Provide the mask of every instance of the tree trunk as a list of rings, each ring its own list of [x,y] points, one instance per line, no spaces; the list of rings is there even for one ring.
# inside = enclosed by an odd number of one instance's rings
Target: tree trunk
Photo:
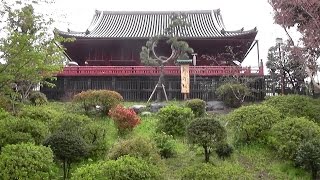
[[[66,176],[67,172],[66,167],[66,161],[64,159],[63,164],[63,168],[64,174],[63,179],[66,180],[67,177]]]
[[[317,176],[318,172],[317,174],[317,168],[311,168],[312,174],[312,178],[313,180],[317,180]]]
[[[160,67],[160,75],[157,85],[157,100],[155,101],[160,102],[161,102],[162,96],[162,90],[163,92],[162,84],[164,84],[164,67],[163,62]]]
[[[203,146],[205,155],[205,161],[206,163],[209,162],[210,152],[209,148],[207,148],[209,147],[205,145]]]

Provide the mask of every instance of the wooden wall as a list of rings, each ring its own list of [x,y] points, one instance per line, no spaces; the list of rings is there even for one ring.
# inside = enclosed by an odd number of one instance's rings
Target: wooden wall
[[[58,77],[57,81],[55,81],[56,87],[51,89],[44,87],[40,90],[45,93],[49,99],[64,100],[70,100],[74,94],[90,89],[108,89],[117,91],[123,96],[126,101],[147,101],[151,94],[157,82],[158,77]],[[196,77],[190,76],[190,98],[199,98],[205,100],[205,101],[218,99],[215,93],[216,88],[220,85],[221,81],[220,77]],[[170,100],[181,100],[183,97],[180,91],[180,77],[166,77],[165,85],[167,94]],[[265,99],[265,87],[264,78],[262,77],[256,80],[251,86],[259,91],[254,93],[254,97],[247,99],[252,101]]]

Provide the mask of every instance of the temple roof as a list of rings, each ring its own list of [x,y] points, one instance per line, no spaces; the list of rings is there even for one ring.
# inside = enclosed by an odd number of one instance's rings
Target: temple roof
[[[186,15],[186,21],[191,24],[189,27],[183,28],[177,36],[183,38],[200,38],[213,39],[217,38],[219,39],[229,37],[241,37],[244,35],[251,35],[255,36],[257,32],[256,28],[246,31],[242,29],[235,31],[226,31],[223,20],[219,9],[217,10],[209,10],[187,11],[96,11],[91,23],[87,30],[84,32],[76,32],[68,30],[67,32],[56,30],[60,35],[70,37],[89,39],[103,38],[104,39],[117,39],[119,38],[134,39],[138,38],[145,39],[158,35],[163,35],[165,30],[171,22],[170,16],[174,13],[182,13]]]

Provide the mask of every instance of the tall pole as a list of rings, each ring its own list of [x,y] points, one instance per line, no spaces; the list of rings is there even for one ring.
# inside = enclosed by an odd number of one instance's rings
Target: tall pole
[[[284,91],[285,87],[283,86],[285,86],[284,79],[284,72],[283,67],[284,65],[282,61],[281,50],[282,38],[277,38],[276,41],[278,45],[279,53],[279,58],[281,65],[280,73],[281,81],[281,94],[284,95]]]

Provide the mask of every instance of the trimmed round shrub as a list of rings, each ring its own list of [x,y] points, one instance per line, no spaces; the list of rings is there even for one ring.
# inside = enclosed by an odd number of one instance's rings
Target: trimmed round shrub
[[[231,126],[234,128],[236,141],[240,142],[249,143],[253,141],[260,141],[264,142],[270,129],[275,123],[280,121],[280,113],[274,108],[270,106],[262,105],[251,105],[249,106],[244,106],[237,109],[230,113],[227,118],[230,122]]]
[[[118,130],[118,133],[121,134],[125,134],[125,132],[132,131],[134,127],[136,127],[141,122],[140,118],[135,112],[133,109],[128,109],[121,105],[117,105],[117,106],[111,109],[108,114],[113,120]]]
[[[0,149],[6,145],[9,144],[16,144],[24,142],[32,142],[38,144],[42,144],[42,143],[45,139],[49,133],[48,129],[42,122],[29,119],[25,118],[20,119],[18,118],[8,118],[1,121],[0,122]]]
[[[194,115],[191,109],[189,108],[171,105],[160,109],[159,113],[158,114],[159,120],[157,126],[157,131],[160,132],[164,132],[175,137],[178,136],[184,136],[185,134],[186,128],[187,126],[194,117]]]
[[[161,157],[165,158],[169,158],[174,156],[177,153],[175,149],[175,142],[172,135],[169,135],[163,132],[161,133],[157,133],[153,138],[155,142],[161,156]]]
[[[112,147],[109,152],[108,157],[110,159],[115,160],[123,156],[128,155],[134,157],[142,158],[151,162],[154,163],[158,162],[160,159],[160,155],[159,157],[158,151],[153,142],[148,139],[141,137],[136,137],[131,139],[125,140],[121,140]]]
[[[81,136],[73,132],[61,131],[54,134],[53,134],[48,138],[45,140],[44,144],[45,146],[49,146],[52,150],[57,159],[58,159],[63,162],[64,175],[64,179],[68,178],[69,171],[72,163],[79,161],[84,158],[85,158],[88,153],[89,148],[88,146]]]
[[[209,162],[210,153],[210,149],[212,149],[216,148],[216,145],[225,141],[227,136],[227,134],[226,130],[220,123],[220,122],[213,117],[207,117],[205,118],[200,118],[196,119],[189,124],[187,128],[187,138],[189,142],[190,143],[198,145],[204,148],[205,160],[207,162]]]
[[[52,179],[55,174],[53,170],[54,169],[53,156],[51,149],[43,146],[38,146],[29,143],[25,144],[8,145],[2,149],[0,156],[0,179]]]
[[[223,84],[217,88],[216,92],[218,96],[218,98],[222,100],[228,107],[231,107],[236,108],[241,106],[241,105],[244,101],[245,97],[250,95],[250,90],[244,85],[239,83],[233,82],[229,82],[224,84]]]
[[[190,108],[193,112],[195,116],[196,117],[200,117],[204,115],[205,115],[206,109],[205,110],[206,106],[206,102],[200,99],[192,99],[187,101],[186,102],[186,107]]]
[[[123,101],[123,97],[117,92],[116,91],[104,90],[87,90],[89,91],[84,91],[75,95],[73,98],[73,101],[82,104],[82,106],[86,112],[87,113],[91,113],[89,112],[94,111],[97,109],[97,105],[101,110],[101,113],[104,114],[108,113],[111,108],[114,107],[119,104]]]
[[[44,93],[37,91],[33,92],[32,92],[29,97],[30,102],[34,105],[38,105],[36,106],[46,104],[48,101],[46,95]]]
[[[201,164],[197,164],[186,168],[182,170],[181,177],[182,180],[205,180],[226,179],[254,179],[250,174],[246,172],[246,170],[243,166],[236,164],[224,163],[217,166],[212,165],[210,164],[205,163]]]
[[[224,160],[226,158],[230,157],[233,152],[233,147],[227,143],[222,143],[218,145],[215,151],[217,153],[218,157]]]
[[[313,138],[320,138],[320,127],[315,123],[305,118],[286,118],[286,119],[275,124],[272,128],[270,132],[270,137],[268,138],[270,145],[276,149],[280,155],[281,155],[288,158],[293,159],[301,143],[302,142],[310,140]]]
[[[313,140],[309,140],[305,142],[304,142],[299,146],[295,159],[296,164],[306,169],[311,170],[311,172],[313,179],[317,179],[318,177],[318,173],[320,169],[320,139],[316,138],[311,139]]]
[[[84,166],[76,169],[72,176],[71,180],[85,180],[106,179],[129,180],[133,179],[140,180],[163,179],[163,177],[160,172],[159,168],[141,159],[133,157],[128,156],[124,156],[116,160],[110,160],[105,162],[101,162],[94,164]]]
[[[313,99],[309,97],[300,95],[285,95],[281,96],[274,96],[270,97],[265,101],[262,103],[267,105],[272,106],[278,110],[282,115],[283,118],[288,117],[306,117],[311,120],[313,120],[318,123],[320,123],[320,103],[316,103],[316,100]]]

